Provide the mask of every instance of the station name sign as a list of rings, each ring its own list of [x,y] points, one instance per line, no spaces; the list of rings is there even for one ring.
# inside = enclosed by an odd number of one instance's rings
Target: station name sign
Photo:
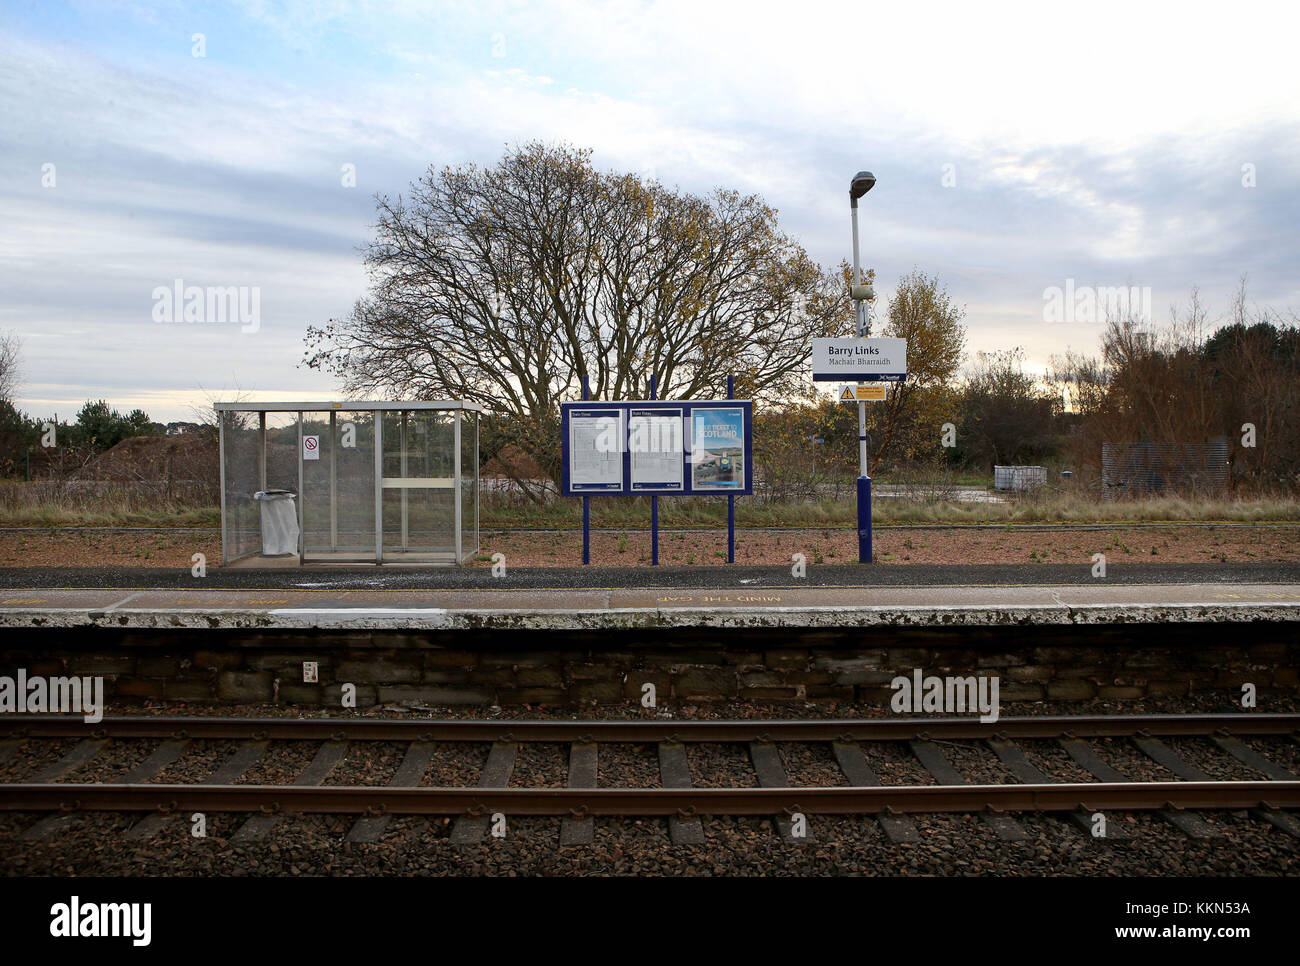
[[[862,382],[902,382],[906,380],[907,366],[906,340],[899,338],[813,338],[812,343],[812,368],[814,381]]]
[[[752,494],[752,400],[703,401],[574,402],[561,404],[562,496],[667,494],[691,495]]]

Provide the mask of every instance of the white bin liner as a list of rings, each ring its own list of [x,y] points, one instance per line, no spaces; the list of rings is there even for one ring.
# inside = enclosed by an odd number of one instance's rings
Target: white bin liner
[[[259,502],[263,556],[278,556],[296,554],[298,546],[299,531],[294,492],[287,490],[269,490],[256,492],[253,498]]]

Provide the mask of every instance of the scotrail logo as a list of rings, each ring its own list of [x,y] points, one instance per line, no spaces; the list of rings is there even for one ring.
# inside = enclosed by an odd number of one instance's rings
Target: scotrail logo
[[[180,321],[191,323],[239,324],[243,333],[257,332],[260,327],[260,287],[254,286],[211,286],[205,287],[184,285],[183,279],[175,278],[172,287],[160,286],[153,289],[152,296],[154,302],[152,317],[156,323],[169,323]]]
[[[68,903],[57,903],[51,907],[50,935],[57,938],[131,938],[134,946],[148,946],[151,941],[151,903],[84,903],[74,894]]]
[[[0,713],[82,713],[87,724],[99,723],[103,716],[103,677],[57,677],[28,676],[25,669],[19,668],[15,677],[0,676]]]
[[[1044,302],[1043,321],[1050,323],[1103,323],[1109,320],[1131,318],[1150,324],[1152,298],[1151,287],[1110,287],[1076,286],[1075,279],[1069,278],[1064,288],[1053,286],[1046,288],[1043,293]]]
[[[925,676],[920,668],[913,670],[912,677],[898,676],[891,681],[891,688],[896,692],[891,699],[891,708],[898,713],[941,713],[954,714],[979,710],[981,723],[995,723],[999,715],[999,678],[986,676],[949,677]]]

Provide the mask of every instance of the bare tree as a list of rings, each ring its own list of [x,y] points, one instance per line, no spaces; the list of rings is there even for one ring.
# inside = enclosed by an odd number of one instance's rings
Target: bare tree
[[[1083,417],[1079,433],[1072,441],[1075,458],[1082,464],[1098,464],[1103,442],[1128,443],[1192,444],[1223,436],[1232,443],[1232,459],[1237,475],[1264,484],[1294,486],[1300,477],[1300,397],[1295,388],[1300,381],[1300,331],[1266,309],[1249,310],[1244,275],[1229,308],[1228,323],[1210,335],[1206,312],[1195,288],[1183,313],[1172,312],[1167,324],[1153,328],[1130,316],[1109,319],[1103,332],[1101,358],[1070,354],[1054,361],[1052,378],[1070,387],[1074,408]]]
[[[215,409],[216,402],[248,402],[252,394],[237,387],[233,390],[209,391],[200,382],[197,387],[204,400],[203,404],[192,405],[188,407],[194,422],[199,425],[201,434],[216,436],[222,423],[222,414]],[[225,413],[226,426],[230,428],[245,429],[251,428],[255,422],[256,413],[235,411]]]
[[[1016,347],[1012,349],[977,353],[961,393],[960,452],[965,459],[978,461],[984,468],[990,469],[996,464],[1038,459],[1051,451],[1060,396],[1038,384],[1038,380],[1023,371],[1023,348]]]
[[[21,341],[17,334],[12,332],[0,333],[0,402],[12,404],[20,383],[19,355],[21,348]]]
[[[416,398],[457,398],[483,403],[497,418],[485,425],[485,453],[501,452],[509,443],[530,454],[553,478],[559,473],[558,403],[580,397],[581,379],[588,377],[593,399],[645,398],[654,376],[660,397],[690,398],[718,394],[728,373],[738,374],[745,395],[781,395],[805,380],[811,337],[846,333],[852,322],[852,307],[840,282],[817,267],[797,243],[779,230],[775,212],[758,197],[720,189],[702,198],[630,175],[597,172],[586,150],[533,143],[511,150],[493,167],[431,168],[406,198],[378,198],[377,238],[364,249],[372,289],[347,318],[309,329],[305,365],[334,372],[352,393],[378,391]]]

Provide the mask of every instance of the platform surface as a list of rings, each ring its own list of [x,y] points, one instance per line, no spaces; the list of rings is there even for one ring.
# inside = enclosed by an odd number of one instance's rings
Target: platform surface
[[[1031,586],[1199,583],[1300,583],[1300,563],[1126,563],[1111,559],[1104,580],[1093,576],[1092,563],[944,564],[808,564],[804,576],[795,579],[789,566],[679,566],[510,568],[500,577],[489,567],[405,567],[209,568],[203,578],[194,578],[189,569],[144,567],[0,567],[0,589],[44,588],[307,589],[367,590],[372,589],[559,589],[704,588],[722,590],[777,586],[922,587],[949,585]]]
[[[1295,565],[1229,565],[1186,567],[1168,565],[1163,569],[1114,567],[1105,579],[1093,578],[1086,567],[1055,575],[1050,567],[946,568],[924,584],[910,568],[810,568],[809,579],[795,579],[783,568],[636,570],[640,583],[621,585],[609,578],[624,576],[604,570],[517,571],[505,578],[492,578],[489,571],[321,573],[252,571],[261,581],[230,581],[228,572],[201,579],[169,571],[164,580],[147,572],[44,571],[23,586],[12,569],[0,575],[0,626],[60,628],[92,627],[297,629],[447,629],[500,628],[585,630],[624,627],[814,627],[1280,621],[1300,621],[1300,576]],[[126,573],[136,580],[111,580]]]

